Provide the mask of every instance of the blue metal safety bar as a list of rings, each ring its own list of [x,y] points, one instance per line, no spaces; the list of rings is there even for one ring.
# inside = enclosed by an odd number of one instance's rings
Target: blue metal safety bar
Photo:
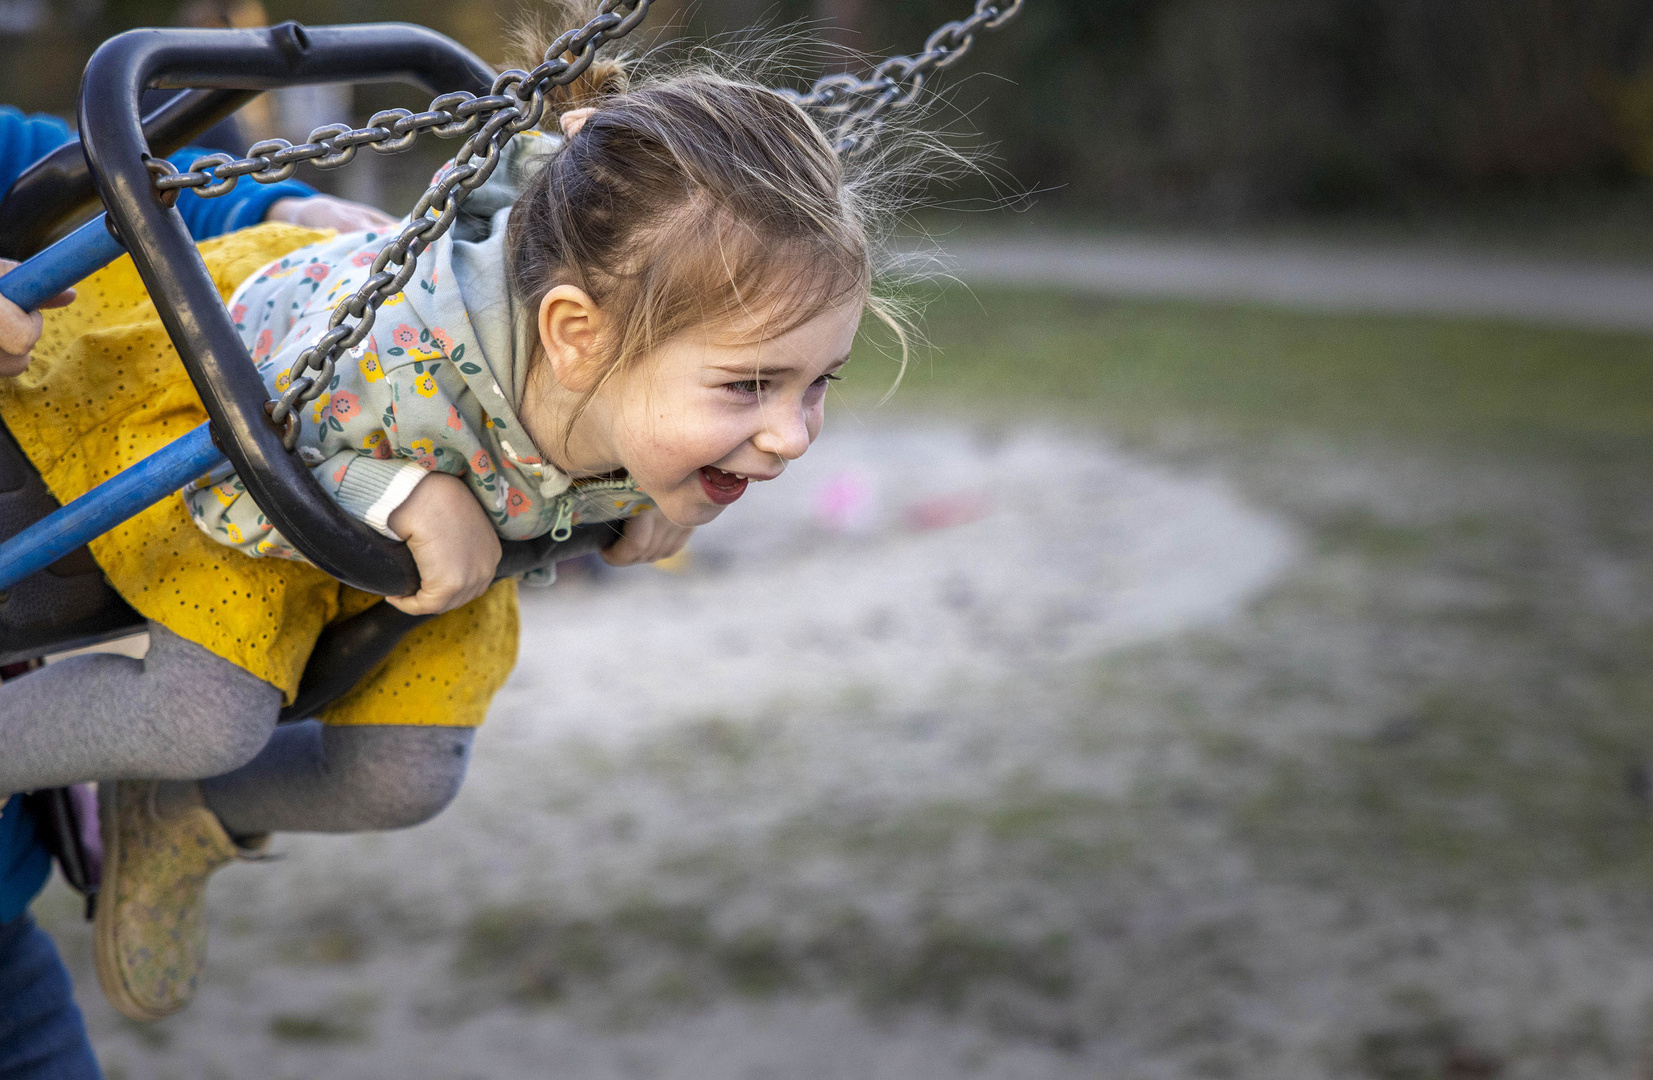
[[[210,425],[203,424],[185,436],[104,482],[0,545],[0,590],[7,589],[217,467],[227,459],[211,438]],[[0,295],[25,310],[33,310],[126,252],[106,227],[105,215],[101,214],[0,278]]]
[[[126,250],[108,229],[105,214],[101,213],[68,235],[24,262],[0,279],[0,294],[25,311],[31,311],[124,254]]]

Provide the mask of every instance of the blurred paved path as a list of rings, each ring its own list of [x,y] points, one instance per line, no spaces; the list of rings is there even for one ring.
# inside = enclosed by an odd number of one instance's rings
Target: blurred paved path
[[[1355,249],[1261,241],[1198,241],[1100,237],[1071,240],[1053,236],[997,240],[975,239],[944,242],[952,272],[967,283],[1069,287],[1121,296],[1253,302],[1314,311],[1351,311],[1489,317],[1602,329],[1653,332],[1653,269],[1626,264],[1592,264],[1404,248]]]

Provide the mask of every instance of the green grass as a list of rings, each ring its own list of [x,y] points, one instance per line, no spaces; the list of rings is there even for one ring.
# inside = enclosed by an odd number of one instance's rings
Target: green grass
[[[929,294],[925,328],[935,348],[916,359],[894,405],[1009,420],[1056,418],[1150,445],[1164,432],[1192,431],[1184,464],[1225,474],[1254,502],[1289,519],[1311,539],[1311,556],[1228,643],[1237,656],[1221,663],[1163,647],[1179,658],[1139,687],[1167,722],[1205,740],[1211,768],[1247,773],[1269,755],[1247,740],[1248,727],[1292,708],[1347,716],[1352,735],[1317,739],[1304,757],[1274,760],[1272,781],[1232,804],[1232,824],[1273,866],[1320,879],[1405,866],[1438,895],[1494,891],[1495,883],[1566,880],[1634,890],[1653,880],[1653,815],[1626,791],[1628,770],[1653,757],[1647,717],[1653,714],[1653,631],[1640,604],[1604,601],[1591,584],[1595,566],[1616,566],[1633,596],[1653,574],[1653,485],[1653,338],[1481,320],[1306,314],[1258,307],[1119,301],[1071,293],[950,288]],[[1316,635],[1357,626],[1379,640],[1434,643],[1453,652],[1453,666],[1379,656],[1360,667],[1386,694],[1373,698],[1314,659]],[[1396,518],[1335,482],[1316,495],[1294,490],[1322,467],[1362,470],[1406,504],[1401,459],[1424,464],[1445,509]],[[883,389],[890,363],[865,346],[845,387],[851,408],[863,412]],[[1487,477],[1522,493],[1476,501]],[[1248,698],[1224,698],[1215,689],[1256,677]],[[1179,694],[1204,706],[1179,711]]]
[[[1628,771],[1653,758],[1647,717],[1653,714],[1653,635],[1643,605],[1596,591],[1594,567],[1614,566],[1633,597],[1652,574],[1653,338],[1477,320],[1308,314],[1256,307],[1122,301],[1053,292],[949,289],[930,294],[925,328],[936,348],[918,358],[894,406],[1014,420],[1051,417],[1092,426],[1154,452],[1169,431],[1183,465],[1222,472],[1257,504],[1290,520],[1312,540],[1310,557],[1229,642],[1237,657],[1223,664],[1186,654],[1140,687],[1167,721],[1206,740],[1211,769],[1247,772],[1269,756],[1247,741],[1249,726],[1291,709],[1349,715],[1345,728],[1362,734],[1318,739],[1304,757],[1275,760],[1272,781],[1232,805],[1234,827],[1274,866],[1320,879],[1404,866],[1438,896],[1495,891],[1494,883],[1566,880],[1636,890],[1653,878],[1653,815],[1626,791]],[[1451,666],[1379,656],[1359,666],[1386,693],[1374,698],[1315,659],[1314,639],[1330,631],[1450,649]],[[1360,471],[1407,506],[1415,476],[1426,476],[1441,509],[1397,516],[1337,481],[1315,490],[1316,469]],[[851,407],[864,411],[891,365],[865,347],[846,386]],[[1250,696],[1236,701],[1211,689],[1255,677]],[[1415,473],[1393,471],[1401,460],[1425,465]],[[1488,481],[1507,493],[1479,499]]]
[[[968,290],[955,286],[928,295],[924,328],[934,347],[918,353],[893,401],[899,407],[956,407],[1012,415],[1033,412],[1099,420],[1126,433],[1171,421],[1214,423],[1241,433],[1291,431],[1339,435],[1480,436],[1543,432],[1577,435],[1641,436],[1653,433],[1653,337],[1437,318],[1302,314],[1264,308],[1128,301],[1049,292]],[[887,388],[894,366],[871,343],[862,347],[844,385],[850,406],[862,410]]]

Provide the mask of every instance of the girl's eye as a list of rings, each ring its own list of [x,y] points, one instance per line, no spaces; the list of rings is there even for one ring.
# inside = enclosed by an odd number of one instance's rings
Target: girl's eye
[[[758,396],[768,389],[768,383],[764,380],[744,380],[723,384],[724,388],[729,391],[742,396]],[[831,382],[840,381],[840,376],[833,374],[824,374],[811,384],[810,390],[822,390]]]
[[[826,389],[831,382],[840,381],[840,377],[833,374],[824,374],[810,384],[807,392],[812,399],[824,394]]]

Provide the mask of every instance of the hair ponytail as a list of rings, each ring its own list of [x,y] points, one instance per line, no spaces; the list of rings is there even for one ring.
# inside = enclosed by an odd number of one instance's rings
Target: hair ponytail
[[[699,47],[690,63],[662,64],[658,54],[645,54],[632,72],[623,61],[601,59],[550,108],[542,126],[552,131],[560,113],[587,105],[596,108],[579,133],[545,158],[511,211],[507,240],[510,283],[518,302],[533,312],[556,284],[581,288],[606,315],[598,346],[603,373],[580,402],[562,435],[568,439],[575,419],[605,383],[677,335],[704,326],[751,341],[779,336],[836,306],[856,304],[892,330],[904,370],[910,341],[912,301],[901,291],[908,274],[888,261],[882,238],[912,204],[911,191],[972,166],[971,159],[910,124],[918,109],[886,118],[883,140],[857,159],[840,159],[821,121],[765,82],[788,74]],[[520,29],[516,40],[537,66],[554,34]],[[558,17],[576,19],[596,4],[563,4]],[[543,378],[542,354],[530,360],[528,379]]]
[[[546,0],[541,9],[526,12],[507,32],[507,65],[531,71],[546,61],[546,53],[559,36],[572,27],[583,25],[597,14],[599,0]],[[546,114],[539,125],[542,129],[556,132],[558,118],[562,113],[579,108],[598,105],[605,99],[625,92],[629,85],[628,57],[600,50],[593,62],[577,79],[565,86],[551,87],[548,92]]]

